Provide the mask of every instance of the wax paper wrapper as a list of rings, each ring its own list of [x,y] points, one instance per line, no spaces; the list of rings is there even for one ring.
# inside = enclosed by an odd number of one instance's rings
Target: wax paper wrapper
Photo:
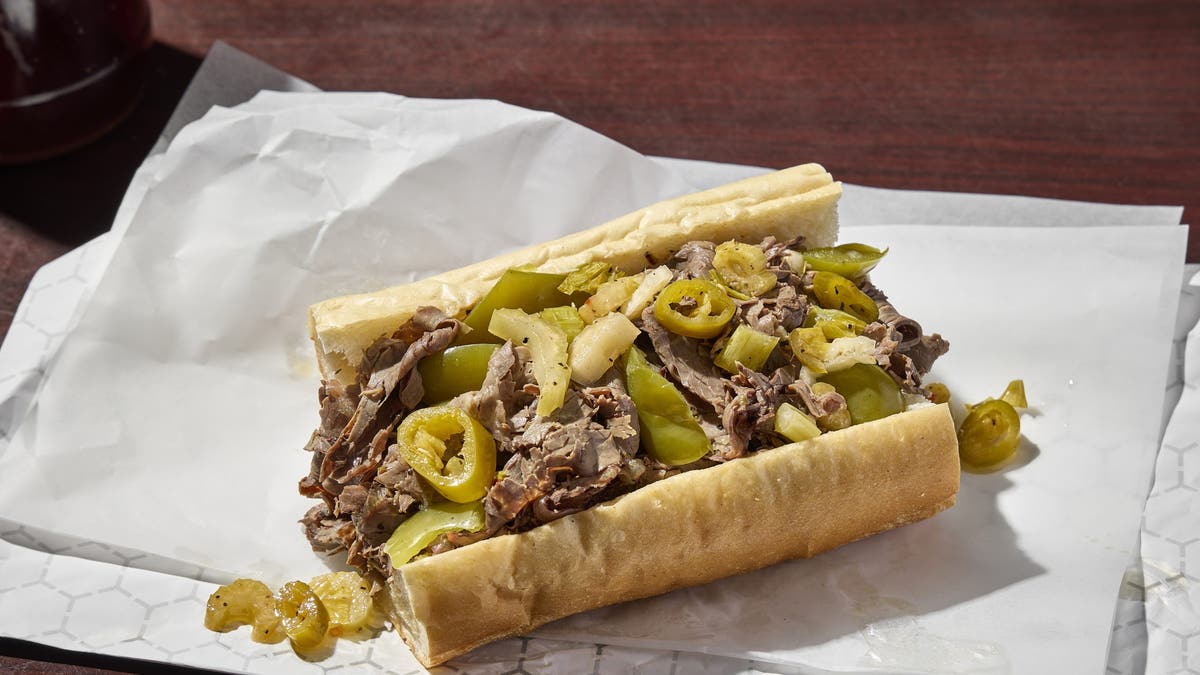
[[[48,371],[38,398],[1,459],[0,513],[23,526],[133,552],[133,565],[184,563],[208,579],[250,574],[274,582],[324,571],[327,563],[309,552],[294,522],[309,504],[294,491],[308,458],[300,449],[316,421],[315,376],[304,326],[304,307],[323,297],[395,284],[594,224],[651,202],[700,187],[697,175],[640,155],[557,117],[488,102],[426,101],[379,95],[267,95],[235,110],[217,109],[183,132],[147,172],[144,198],[129,207],[128,226],[99,285]],[[932,520],[830,553],[653,600],[590,613],[546,627],[539,634],[645,648],[701,651],[807,668],[935,671],[1102,667],[1116,593],[1136,537],[1157,443],[1184,232],[1171,226],[1095,227],[1082,242],[1076,231],[1006,224],[1003,228],[894,227],[850,229],[842,236],[892,248],[876,278],[904,311],[951,338],[954,348],[934,372],[966,401],[997,394],[1009,378],[1025,377],[1033,407],[1020,460],[1002,473],[965,477],[958,507]]]

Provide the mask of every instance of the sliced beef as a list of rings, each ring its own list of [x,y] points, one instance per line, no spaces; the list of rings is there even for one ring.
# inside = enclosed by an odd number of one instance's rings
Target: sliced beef
[[[607,381],[598,386],[570,391],[562,406],[552,416],[534,419],[510,444],[511,456],[504,466],[504,477],[495,483],[484,500],[489,531],[521,529],[553,520],[588,507],[609,487],[637,452],[639,441],[636,409],[626,392],[616,370],[611,370]]]
[[[401,513],[407,513],[422,505],[427,505],[436,499],[434,490],[426,484],[400,454],[398,446],[393,444],[389,448],[385,459],[375,477],[374,482],[388,489],[391,498],[397,510]]]
[[[384,529],[389,535],[402,514],[424,499],[419,479],[409,466],[392,462],[382,483],[373,480],[388,457],[388,442],[403,412],[417,407],[424,392],[416,366],[423,357],[442,351],[455,339],[462,325],[434,308],[420,308],[413,317],[393,335],[378,340],[364,352],[357,382],[346,386],[335,380],[324,381],[319,390],[321,421],[305,448],[313,453],[310,473],[299,482],[300,493],[323,499],[323,504],[310,510],[303,521],[310,543],[318,551],[349,550],[349,563],[363,567],[367,556],[381,543],[378,538]]]
[[[747,369],[739,364],[739,373],[731,378],[731,394],[722,417],[722,423],[729,436],[729,447],[722,455],[713,455],[714,459],[727,460],[742,456],[752,450],[781,444],[784,440],[774,432],[775,415],[779,406],[787,402],[817,418],[845,410],[846,400],[837,392],[815,395],[804,380],[798,378],[793,367],[777,368],[770,376]]]
[[[654,317],[653,307],[649,307],[642,314],[642,328],[648,335],[654,350],[670,377],[698,399],[706,403],[718,413],[723,409],[725,400],[725,379],[720,370],[713,364],[709,345],[700,340],[679,335],[666,330]]]
[[[949,343],[938,334],[934,333],[930,335],[923,335],[916,343],[904,350],[905,355],[911,359],[916,370],[923,375],[929,372],[935,360],[949,351]]]
[[[919,324],[899,313],[884,294],[867,279],[859,283],[863,291],[874,300],[879,308],[879,320],[868,325],[862,333],[877,342],[875,353],[877,363],[891,374],[906,392],[922,394],[921,383],[922,377],[931,369],[935,360],[949,350],[949,343],[938,334],[924,335]]]
[[[736,320],[757,331],[785,339],[788,333],[803,324],[807,311],[807,299],[798,293],[795,288],[789,285],[778,285],[770,293],[763,296],[744,301],[736,301],[737,307]]]
[[[539,392],[533,375],[531,355],[526,347],[514,347],[509,341],[495,351],[489,361],[487,374],[480,390],[455,399],[452,404],[460,407],[489,431],[501,449],[506,451],[514,434],[519,434],[534,414],[534,408]]]
[[[354,540],[354,526],[348,517],[335,517],[326,504],[322,503],[310,508],[301,521],[304,526],[307,538],[314,551],[325,553],[331,553],[348,549]]]
[[[730,445],[724,453],[712,458],[723,461],[744,456],[751,448],[751,441],[755,438],[773,434],[775,411],[785,399],[785,391],[790,381],[778,372],[771,378],[746,368],[738,363],[739,373],[731,378],[731,394],[722,414],[722,424],[730,439]]]
[[[413,409],[419,404],[423,390],[416,367],[423,357],[443,351],[457,337],[461,323],[433,308],[422,307],[395,337],[382,338],[368,349],[359,368],[359,396],[356,409],[342,431],[326,452],[320,471],[320,481],[323,487],[335,494],[340,491],[339,486],[351,480],[369,477],[370,469],[358,469],[362,463],[379,463],[383,444],[378,435],[392,427],[402,412]]]
[[[683,279],[708,279],[713,266],[713,262],[715,255],[715,246],[712,242],[694,241],[683,245],[675,255],[676,262],[673,266],[676,280]]]

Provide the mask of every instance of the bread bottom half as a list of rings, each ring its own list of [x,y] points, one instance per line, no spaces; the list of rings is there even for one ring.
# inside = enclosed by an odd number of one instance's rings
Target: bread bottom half
[[[422,663],[431,667],[491,641],[524,633],[550,621],[582,611],[659,594],[772,565],[785,560],[809,557],[867,536],[930,517],[954,504],[960,473],[955,430],[948,407],[944,404],[920,408],[654,483],[612,501],[519,534],[496,537],[398,567],[388,585],[396,628]]]

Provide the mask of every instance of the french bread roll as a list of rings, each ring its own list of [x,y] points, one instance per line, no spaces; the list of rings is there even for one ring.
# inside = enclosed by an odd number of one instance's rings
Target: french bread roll
[[[364,294],[337,297],[313,305],[309,311],[309,330],[316,347],[318,364],[324,378],[352,382],[364,349],[379,337],[404,324],[421,305],[433,305],[452,316],[461,315],[478,302],[508,268],[529,265],[542,272],[567,272],[587,262],[603,260],[629,273],[644,269],[648,260],[665,261],[680,245],[693,240],[739,240],[756,242],[771,234],[782,240],[803,234],[808,247],[833,245],[837,230],[836,206],[842,188],[820,164],[806,164],[654,204],[606,223],[553,241],[542,243],[412,283]]]
[[[955,430],[947,404],[928,406],[773,449],[710,468],[685,473],[648,485],[610,502],[518,534],[496,537],[398,567],[388,583],[397,628],[418,659],[429,668],[499,638],[522,634],[555,619],[591,609],[668,592],[798,558],[806,558],[867,536],[930,517],[954,504],[960,476]]]
[[[945,404],[923,407],[651,483],[611,501],[519,533],[493,537],[398,566],[387,582],[393,621],[422,664],[431,667],[493,640],[522,633],[567,615],[708,582],[791,559],[808,557],[861,538],[932,516],[953,504],[959,486],[959,463],[953,422]],[[378,338],[392,333],[425,305],[462,318],[510,267],[527,266],[542,272],[568,272],[585,263],[604,260],[630,274],[666,261],[681,245],[694,240],[758,242],[771,235],[782,241],[803,235],[806,247],[830,246],[836,241],[839,185],[820,165],[808,164],[655,204],[597,227],[412,283],[375,292],[332,299],[311,307],[308,323],[324,378],[352,382],[365,349]]]

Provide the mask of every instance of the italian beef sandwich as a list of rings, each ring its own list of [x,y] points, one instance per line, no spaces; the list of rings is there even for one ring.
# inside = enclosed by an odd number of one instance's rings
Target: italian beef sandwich
[[[301,521],[315,551],[337,553],[385,589],[392,621],[421,662],[431,667],[498,638],[520,634],[565,615],[671,591],[820,552],[936,514],[954,503],[960,479],[955,431],[946,404],[931,404],[921,380],[949,343],[900,313],[869,275],[887,252],[859,243],[835,246],[840,187],[821,166],[808,164],[658,203],[597,227],[406,285],[323,301],[310,309],[310,328],[323,378],[319,393],[321,421],[307,446],[313,459],[299,491],[318,500]]]

